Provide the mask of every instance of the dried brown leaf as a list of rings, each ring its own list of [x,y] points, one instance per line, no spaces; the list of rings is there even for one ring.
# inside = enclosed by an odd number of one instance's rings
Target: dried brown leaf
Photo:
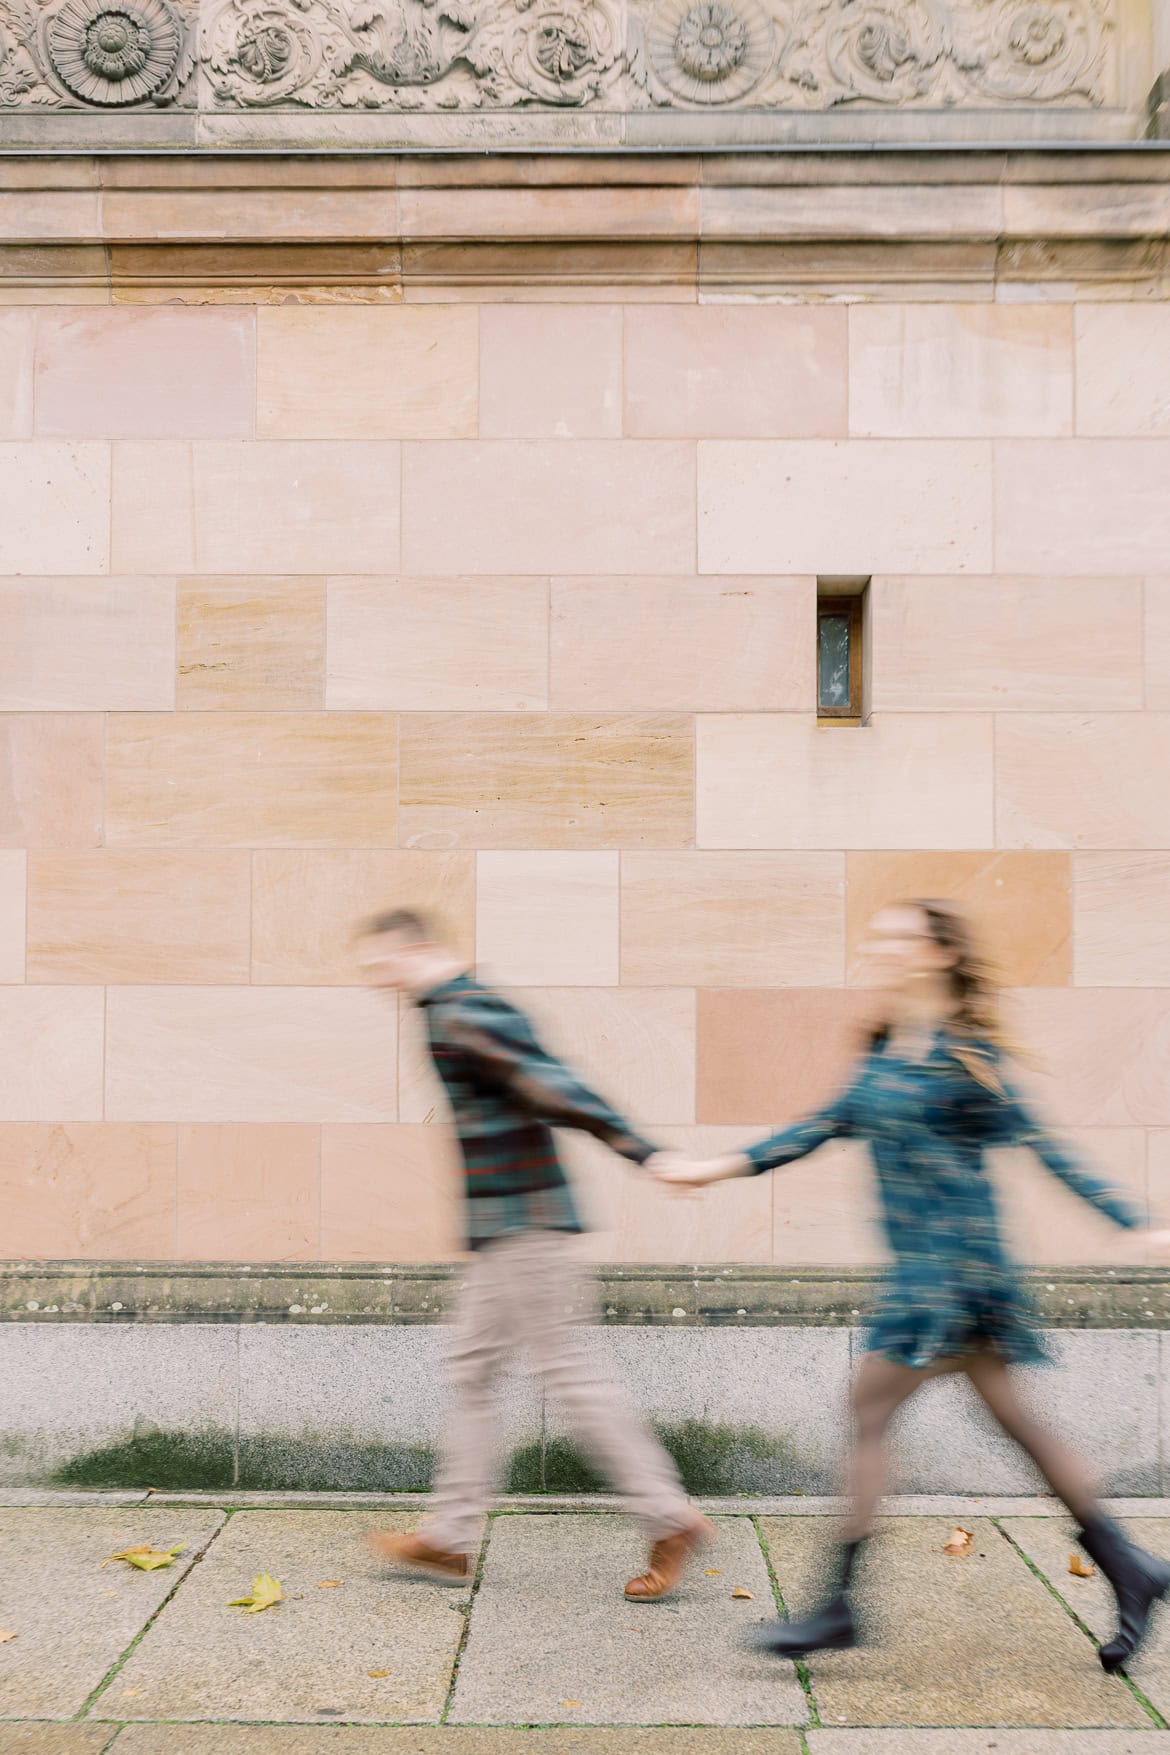
[[[389,1677],[390,1671],[383,1669],[367,1671],[368,1676],[375,1679],[383,1679]]]
[[[338,1580],[324,1580],[318,1582],[317,1588],[324,1589],[339,1588],[343,1582]]]
[[[974,1546],[974,1533],[957,1525],[943,1549],[943,1553],[952,1557],[965,1557],[970,1555]]]
[[[709,1568],[705,1570],[704,1576],[721,1576],[721,1569]]]
[[[17,1637],[16,1631],[7,1631],[0,1629],[0,1643],[5,1643]]]
[[[571,1699],[567,1699],[560,1702],[561,1707],[567,1709],[579,1708],[582,1704],[579,1700]]]
[[[754,1600],[754,1594],[743,1587],[737,1587],[732,1590],[731,1595],[733,1599],[746,1600]]]
[[[1096,1575],[1096,1566],[1092,1563],[1086,1562],[1079,1553],[1070,1553],[1068,1570],[1071,1575],[1083,1578],[1090,1578]]]

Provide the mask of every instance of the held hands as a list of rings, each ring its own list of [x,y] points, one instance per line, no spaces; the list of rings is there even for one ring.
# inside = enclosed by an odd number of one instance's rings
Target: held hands
[[[645,1168],[659,1181],[665,1184],[673,1195],[694,1196],[707,1184],[721,1179],[726,1173],[722,1160],[696,1161],[688,1160],[679,1153],[665,1151],[654,1154],[647,1162]]]

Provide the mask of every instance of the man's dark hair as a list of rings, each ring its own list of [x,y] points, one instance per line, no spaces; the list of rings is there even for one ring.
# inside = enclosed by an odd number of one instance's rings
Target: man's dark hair
[[[435,923],[425,914],[413,908],[400,907],[373,914],[362,924],[359,936],[371,936],[389,933],[399,934],[412,943],[428,943],[436,941]]]

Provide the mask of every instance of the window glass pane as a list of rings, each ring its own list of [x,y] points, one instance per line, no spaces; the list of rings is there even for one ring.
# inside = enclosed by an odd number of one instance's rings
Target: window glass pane
[[[821,709],[847,709],[850,704],[850,617],[846,614],[827,614],[819,616],[818,629],[818,702]]]

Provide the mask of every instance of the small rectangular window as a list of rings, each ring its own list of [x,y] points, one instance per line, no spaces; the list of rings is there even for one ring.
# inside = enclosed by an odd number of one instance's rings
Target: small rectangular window
[[[866,580],[818,580],[816,674],[818,719],[823,722],[860,726],[864,717],[864,654],[865,620],[864,605]]]

